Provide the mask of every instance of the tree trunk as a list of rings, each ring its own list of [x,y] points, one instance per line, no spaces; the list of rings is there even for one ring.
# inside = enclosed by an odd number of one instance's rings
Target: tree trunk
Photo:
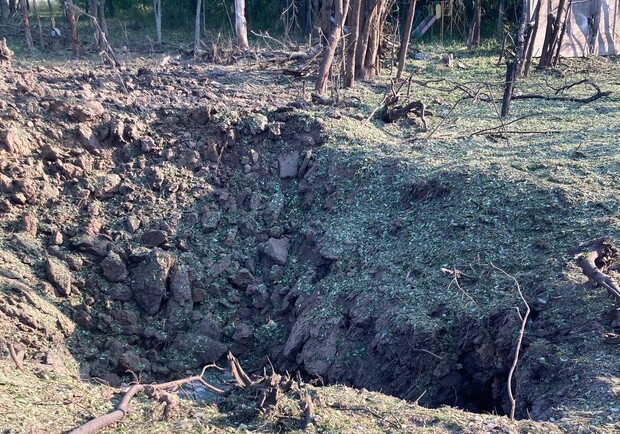
[[[17,0],[8,0],[9,6],[9,16],[13,16],[16,12],[17,8]]]
[[[468,49],[477,48],[480,46],[480,37],[481,15],[481,0],[475,0],[474,13],[471,24],[470,29],[469,37],[467,45]]]
[[[65,11],[69,25],[71,34],[72,48],[72,53],[73,59],[79,59],[80,55],[80,44],[78,36],[77,28],[77,24],[73,4],[73,0],[65,0]]]
[[[344,24],[349,7],[349,0],[334,0],[335,12],[335,21],[330,33],[327,47],[325,48],[322,61],[319,68],[319,72],[314,90],[320,95],[324,95],[327,89],[329,74],[339,40],[340,40]]]
[[[356,66],[357,76],[365,79],[365,70],[366,58],[369,48],[369,44],[374,18],[378,12],[379,2],[382,0],[365,0],[365,8],[363,8],[360,20],[360,28],[362,31],[358,39],[356,58]],[[364,23],[363,28],[361,25],[362,21]]]
[[[412,27],[417,0],[410,0],[409,8],[407,14],[405,24],[402,35],[400,48],[398,56],[398,65],[396,78],[400,79],[403,71],[408,49]]]
[[[200,24],[201,10],[202,0],[197,0],[196,3],[195,27],[194,48],[194,56],[197,57],[199,52],[201,49],[201,29]]]
[[[53,9],[52,5],[51,0],[47,0],[51,24],[51,26],[52,32],[56,27],[55,19],[53,13]]]
[[[327,43],[328,39],[331,34],[331,15],[335,0],[323,0],[321,9],[320,14],[321,43]]]
[[[498,7],[498,13],[496,27],[496,37],[501,38],[503,33],[504,27],[505,12],[506,6],[506,0],[500,0]]]
[[[525,55],[523,63],[523,75],[527,77],[529,75],[533,54],[535,44],[539,26],[539,20],[542,0],[538,0],[536,7],[534,11],[533,17],[531,21],[533,21],[533,26],[529,35],[528,42],[527,40]]]
[[[538,68],[543,69],[552,66],[556,57],[559,58],[559,54],[561,51],[560,39],[562,38],[566,24],[566,20],[567,14],[565,13],[568,8],[566,6],[566,0],[560,0],[559,2],[557,14],[555,17],[551,14],[548,15],[546,34],[541,56],[539,63]]]
[[[504,91],[501,110],[501,116],[504,117],[508,116],[515,84],[523,61],[525,45],[525,34],[529,18],[529,11],[527,10],[528,0],[523,0],[522,7],[523,8],[517,35],[517,43],[515,49],[515,57],[513,61],[507,63],[507,71],[505,80]]]
[[[249,49],[249,45],[247,35],[247,23],[245,15],[245,0],[235,0],[235,26],[237,46],[242,49],[245,50]]]
[[[30,50],[34,49],[34,46],[29,19],[28,9],[27,7],[26,0],[21,0],[20,5],[23,23],[27,45]]]
[[[356,56],[359,33],[361,8],[363,0],[351,0],[351,14],[349,18],[349,30],[345,69],[345,87],[353,87],[355,83],[356,69]]]
[[[89,0],[89,14],[97,20],[98,14],[98,0]],[[99,38],[99,33],[95,23],[91,18],[91,22],[93,29],[94,40],[93,45],[99,49],[100,49],[101,45]]]
[[[157,43],[161,45],[162,41],[161,30],[161,0],[154,0],[154,11],[156,27],[156,33]]]
[[[45,47],[44,39],[43,35],[43,31],[41,23],[40,15],[38,10],[37,1],[33,0],[33,3],[32,1],[35,17],[37,21],[40,44],[41,49],[42,51]]]
[[[99,0],[99,9],[98,7],[99,12],[98,19],[100,27],[106,38],[106,40],[109,36],[109,32],[107,24],[106,16],[105,11],[106,0]],[[109,3],[112,4],[112,2]]]

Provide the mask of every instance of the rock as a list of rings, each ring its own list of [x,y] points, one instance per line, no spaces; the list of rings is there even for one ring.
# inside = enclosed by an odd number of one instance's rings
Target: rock
[[[133,233],[140,227],[141,223],[140,219],[137,216],[133,215],[128,215],[126,219],[126,226],[129,232]]]
[[[0,192],[7,193],[8,193],[12,192],[13,188],[13,180],[9,177],[1,173],[0,174]]]
[[[148,186],[154,190],[160,190],[165,180],[165,176],[163,171],[158,167],[152,167],[146,171],[146,181]]]
[[[266,131],[269,124],[268,118],[264,115],[259,113],[255,113],[248,116],[244,118],[243,122],[243,126],[247,134],[252,135],[258,134]]]
[[[119,356],[118,363],[118,367],[122,372],[131,371],[136,373],[150,370],[150,363],[145,359],[140,358],[137,352],[133,351],[126,351]]]
[[[252,328],[248,325],[243,323],[236,323],[234,327],[234,331],[232,337],[234,341],[241,342],[246,342],[249,338],[253,336],[253,332]]]
[[[48,144],[48,145],[43,146],[41,149],[41,158],[45,161],[50,161],[54,162],[62,159],[62,152],[56,147],[54,147]]]
[[[225,344],[205,336],[201,336],[191,333],[183,333],[178,335],[172,344],[172,349],[181,354],[183,358],[193,359],[193,364],[197,367],[217,361],[221,357],[227,352],[228,348]]]
[[[94,236],[87,234],[79,237],[76,237],[71,240],[73,246],[81,251],[88,253],[93,254],[100,257],[106,257],[110,249],[111,244],[109,240],[108,240],[102,236]]]
[[[56,245],[58,246],[63,244],[64,240],[63,234],[59,231],[55,231],[53,235],[51,237],[50,242],[52,245]]]
[[[67,267],[63,263],[57,259],[52,257],[47,257],[45,263],[46,274],[48,279],[54,286],[60,295],[66,297],[70,295],[71,291],[71,282],[72,280],[71,273]]]
[[[17,127],[13,126],[7,127],[9,128],[4,128],[0,129],[0,148],[5,150],[11,154],[26,154],[29,150],[29,146],[28,141],[23,132]]]
[[[101,199],[105,199],[113,197],[117,193],[122,180],[120,176],[116,174],[106,174],[98,177],[95,183],[95,189],[94,193],[97,198]]]
[[[216,143],[211,143],[207,146],[206,155],[206,159],[213,163],[217,163],[219,160],[219,154]]]
[[[117,283],[111,287],[108,293],[111,299],[115,300],[124,301],[128,301],[132,299],[133,293],[131,289],[127,284]]]
[[[101,146],[99,140],[91,128],[86,125],[80,125],[76,131],[79,143],[90,153],[97,156],[100,152],[100,148]]]
[[[210,338],[216,341],[220,341],[222,334],[222,329],[209,314],[208,316],[195,323],[192,328],[193,333],[199,336],[205,336]]]
[[[101,263],[101,267],[104,275],[109,281],[114,283],[122,281],[126,279],[127,275],[127,269],[125,263],[117,253],[113,252],[109,252],[105,259]]]
[[[11,200],[16,204],[19,205],[23,205],[27,203],[27,199],[25,195],[19,191],[11,196]]]
[[[132,272],[132,290],[135,298],[138,303],[149,315],[153,315],[159,311],[163,298],[166,292],[166,284],[169,272],[174,262],[174,257],[158,248],[154,248],[149,255],[147,259],[139,264]]]
[[[87,173],[93,170],[93,158],[89,155],[85,153],[81,153],[76,159],[75,162],[76,166],[77,166],[81,168]]]
[[[97,101],[88,101],[80,105],[76,105],[71,108],[69,114],[72,119],[77,122],[83,122],[94,119],[102,115],[105,111],[105,110],[101,103]]]
[[[3,213],[7,213],[11,211],[12,209],[12,205],[9,201],[5,199],[1,199],[0,202],[0,212]]]
[[[151,248],[160,246],[160,245],[166,243],[168,235],[167,232],[160,230],[151,230],[143,233],[140,239],[141,244]]]
[[[206,230],[204,231],[210,232],[216,229],[221,219],[222,215],[221,211],[204,211],[201,216],[201,221],[202,227]]]
[[[192,306],[192,293],[188,270],[184,266],[175,265],[172,270],[170,281],[170,288],[173,299],[178,302],[182,306]]]
[[[300,155],[299,151],[294,151],[287,154],[281,154],[278,158],[279,171],[279,175],[281,179],[288,179],[297,177],[299,165]]]
[[[142,138],[140,142],[141,144],[141,148],[142,152],[147,153],[151,152],[156,149],[156,144],[153,138],[149,136],[147,136]]]
[[[38,219],[33,213],[29,213],[23,216],[22,225],[23,231],[27,233],[33,237],[36,237],[38,229]]]
[[[284,268],[280,266],[275,264],[270,268],[268,278],[270,282],[277,282],[282,276],[284,272]]]
[[[240,268],[237,272],[230,277],[229,280],[233,286],[239,289],[246,289],[248,285],[249,285],[254,281],[254,277],[248,269],[244,268]]]
[[[264,254],[269,258],[279,265],[285,265],[287,261],[288,257],[288,252],[290,247],[290,243],[289,239],[285,237],[286,238],[269,238],[269,240],[263,244],[262,249]]]

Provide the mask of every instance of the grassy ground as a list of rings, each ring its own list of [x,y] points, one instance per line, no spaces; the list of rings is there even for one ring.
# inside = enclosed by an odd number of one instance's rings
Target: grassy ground
[[[615,59],[566,60],[556,72],[538,72],[517,84],[517,93],[553,93],[553,88],[589,77],[613,95],[590,104],[538,100],[514,101],[508,122],[524,118],[505,127],[503,134],[476,134],[482,130],[501,126],[496,105],[483,101],[485,96],[499,97],[504,70],[488,52],[455,51],[455,68],[448,69],[440,60],[448,49],[421,45],[428,59],[409,61],[408,70],[414,73],[410,97],[424,101],[432,113],[426,131],[415,118],[388,125],[367,117],[380,102],[389,84],[386,77],[341,93],[350,104],[306,107],[298,112],[325,127],[326,143],[313,151],[318,201],[308,210],[301,209],[297,182],[273,186],[264,181],[263,200],[280,187],[286,204],[280,229],[302,234],[313,231],[338,260],[317,286],[300,279],[309,270],[301,258],[292,257],[279,284],[296,286],[303,301],[319,289],[321,294],[298,319],[269,313],[255,316],[257,347],[282,346],[294,326],[310,329],[286,365],[326,376],[329,381],[361,385],[415,399],[428,391],[420,400],[421,405],[460,404],[476,394],[460,383],[453,387],[442,373],[495,371],[505,376],[519,324],[515,306],[523,309],[512,281],[491,266],[496,265],[517,278],[536,313],[526,331],[525,350],[516,378],[521,416],[555,422],[555,426],[509,422],[500,416],[468,414],[453,408],[428,409],[375,393],[340,387],[318,388],[317,432],[556,432],[616,432],[620,423],[618,347],[603,342],[603,333],[614,330],[608,314],[613,305],[601,289],[588,287],[573,258],[590,239],[617,234],[620,211],[618,137],[620,126],[620,67]],[[24,427],[49,433],[65,430],[113,407],[118,389],[77,381],[74,366],[64,373],[32,361],[24,372],[16,372],[7,357],[0,366],[2,422],[13,433]],[[187,115],[195,102],[185,90],[199,85],[217,93],[227,107],[252,107],[271,115],[274,107],[302,97],[301,84],[290,80],[268,63],[215,68],[182,62],[161,73],[167,85],[145,109],[144,118],[162,108]],[[134,410],[115,432],[146,432],[265,431],[287,428],[272,414],[242,424],[233,413],[220,412],[215,406],[184,403],[183,417],[170,423],[160,421],[159,409],[140,396]],[[240,260],[255,254],[256,239],[240,236],[227,247],[221,242],[231,227],[222,227],[192,251],[180,254],[206,283],[211,277],[203,264],[231,252]],[[55,342],[62,346],[68,335],[75,358],[84,362],[77,351],[105,339],[105,333],[84,334],[67,331]],[[170,163],[168,176],[187,181],[191,193],[199,190],[202,180]],[[36,273],[8,254],[2,267],[16,270],[36,287]],[[168,213],[166,198],[145,196],[144,213],[154,215]],[[208,306],[229,326],[237,314],[228,302],[215,301]],[[230,178],[233,192],[249,186],[259,191],[236,167]],[[1,280],[3,295],[18,303],[30,300],[7,282]],[[124,221],[119,207],[109,206],[110,226],[119,230]],[[182,121],[160,135],[171,143],[185,132]],[[474,100],[451,88],[456,81],[483,97]],[[184,213],[193,211],[194,196],[188,194],[178,200]],[[129,62],[127,71],[146,65],[157,65],[154,58]],[[46,304],[45,329],[53,329],[53,307]],[[37,64],[37,57],[14,62],[24,71]],[[5,236],[1,245],[5,251],[14,251],[15,239]],[[5,340],[21,332],[7,322]],[[113,101],[116,114],[134,109]],[[327,356],[314,350],[328,346],[336,351]],[[78,295],[70,303],[80,307],[87,295]],[[569,94],[586,95],[587,88],[571,88]],[[444,270],[459,270],[459,284]],[[193,82],[183,75],[188,64],[192,66]],[[31,345],[48,350],[44,337]],[[495,350],[484,354],[480,342],[494,346]],[[49,67],[69,68],[71,64],[50,62]],[[261,152],[278,154],[269,142]],[[180,235],[194,230],[181,222]],[[352,339],[356,326],[364,339]],[[229,218],[233,222],[245,215],[240,211]],[[94,68],[90,62],[82,62],[80,69]],[[173,93],[179,99],[165,101]],[[240,145],[239,154],[249,151]]]

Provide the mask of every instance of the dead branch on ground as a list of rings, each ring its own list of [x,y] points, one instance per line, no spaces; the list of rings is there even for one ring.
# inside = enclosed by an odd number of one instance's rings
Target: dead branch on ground
[[[253,383],[249,376],[245,372],[241,366],[237,358],[229,351],[227,358],[228,358],[230,370],[234,377],[240,387],[247,387]]]
[[[23,368],[23,360],[25,355],[25,351],[22,349],[16,352],[14,345],[10,343],[6,345],[9,352],[11,358],[14,362],[18,370],[22,370]]]
[[[148,396],[166,404],[164,415],[167,418],[173,417],[178,412],[179,402],[178,397],[166,391],[166,389],[172,389],[182,385],[194,382],[198,382],[213,391],[222,395],[224,391],[206,382],[203,377],[206,369],[216,365],[208,365],[203,368],[202,372],[198,375],[179,380],[164,383],[148,385],[140,384],[134,384],[127,390],[116,409],[111,412],[93,419],[72,431],[68,434],[92,434],[110,425],[123,419],[129,410],[129,404],[135,395],[144,391]]]
[[[497,270],[514,281],[518,293],[526,308],[526,313],[522,316],[518,308],[516,308],[521,320],[521,326],[516,344],[515,355],[508,375],[507,384],[509,399],[511,403],[511,411],[510,416],[511,420],[515,420],[516,402],[512,388],[512,379],[517,366],[527,323],[531,310],[529,305],[523,294],[519,283],[516,278],[509,274],[507,272],[491,263],[490,265]]]
[[[588,252],[577,255],[577,264],[582,270],[584,275],[588,277],[590,281],[606,289],[609,294],[614,298],[616,306],[620,306],[620,287],[616,281],[609,275],[605,273],[609,268],[620,256],[620,252],[613,246],[608,238],[601,238],[594,241]]]
[[[534,94],[513,95],[512,100],[541,99],[551,101],[563,101],[580,103],[585,104],[590,103],[604,97],[611,95],[612,91],[601,91],[600,87],[590,79],[585,79],[577,82],[566,85],[556,90],[554,95]],[[579,85],[586,85],[594,88],[595,92],[589,97],[580,97],[565,95],[561,95],[559,93]]]

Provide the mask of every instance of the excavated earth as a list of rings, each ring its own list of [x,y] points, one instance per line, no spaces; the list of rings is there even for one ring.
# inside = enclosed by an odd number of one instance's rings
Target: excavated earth
[[[551,155],[552,138],[537,157],[522,144],[454,137],[417,142],[406,135],[421,128],[413,121],[390,127],[364,121],[384,89],[367,83],[336,106],[311,105],[301,85],[258,65],[235,68],[176,61],[132,60],[118,72],[88,62],[23,64],[1,71],[0,92],[0,318],[2,340],[26,351],[26,363],[46,365],[54,372],[101,380],[114,388],[135,380],[155,382],[187,376],[232,351],[252,373],[273,365],[278,372],[295,372],[317,384],[341,384],[378,391],[430,407],[448,405],[479,413],[506,415],[511,410],[506,386],[524,308],[513,281],[490,264],[498,266],[517,279],[533,309],[514,383],[518,418],[557,422],[569,431],[595,426],[614,431],[619,421],[617,346],[603,343],[602,336],[619,322],[604,292],[586,285],[572,259],[580,244],[599,235],[612,235],[620,210],[613,184],[618,161],[612,151],[583,149],[582,154],[607,167],[602,175],[568,152]],[[567,179],[572,177],[597,178],[581,190]],[[617,103],[593,115],[619,117]],[[600,135],[601,143],[618,132],[614,126]],[[435,110],[447,112],[449,105],[435,100]]]

